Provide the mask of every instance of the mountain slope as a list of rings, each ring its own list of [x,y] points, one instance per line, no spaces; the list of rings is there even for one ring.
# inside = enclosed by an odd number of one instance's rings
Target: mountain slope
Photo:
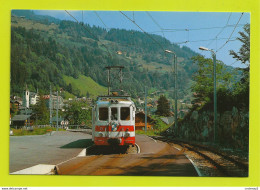
[[[163,50],[144,34],[142,32],[113,29],[109,31],[99,27],[85,25],[86,28],[98,37],[98,41],[86,30],[80,25],[71,21],[60,21],[52,22],[52,19],[47,19],[43,16],[40,18],[29,12],[30,19],[12,16],[11,67],[11,93],[21,94],[26,83],[32,91],[39,89],[48,94],[50,84],[57,89],[61,87],[67,91],[71,90],[69,83],[75,81],[75,87],[82,78],[89,77],[102,86],[107,86],[105,67],[109,65],[121,65],[125,67],[124,72],[125,79],[122,85],[123,89],[134,97],[142,95],[144,87],[153,88],[160,90],[168,90],[173,87],[174,81],[172,71],[172,56],[164,54]],[[165,48],[173,50],[177,54],[179,65],[178,69],[180,74],[178,79],[180,98],[187,93],[191,79],[192,73],[196,70],[197,66],[191,63],[191,59],[196,53],[186,47],[180,47],[157,35],[152,35],[158,42],[163,44]],[[79,85],[70,92],[75,95],[86,95],[87,92],[92,95],[97,95],[90,89],[85,89]],[[118,80],[114,79],[112,88],[118,89],[120,85]],[[118,77],[115,71],[112,75]],[[42,22],[41,18],[47,22]],[[122,52],[117,55],[116,52]]]

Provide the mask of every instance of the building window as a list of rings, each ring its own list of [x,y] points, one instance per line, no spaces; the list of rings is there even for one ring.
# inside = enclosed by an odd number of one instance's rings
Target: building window
[[[106,107],[100,107],[99,110],[99,120],[103,121],[107,121],[108,119],[108,108]]]
[[[130,107],[121,107],[121,120],[130,120]]]

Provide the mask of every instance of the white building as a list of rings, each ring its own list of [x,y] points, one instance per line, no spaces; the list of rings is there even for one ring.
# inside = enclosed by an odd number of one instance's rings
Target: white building
[[[26,90],[24,91],[23,96],[22,106],[25,108],[25,107],[28,108],[31,106],[29,105],[35,105],[38,101],[39,97],[37,93],[32,92],[31,93],[28,89],[26,85]]]

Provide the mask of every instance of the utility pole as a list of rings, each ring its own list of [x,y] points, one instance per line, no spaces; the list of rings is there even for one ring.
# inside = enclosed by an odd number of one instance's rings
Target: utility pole
[[[200,50],[209,51],[211,51],[213,59],[213,72],[214,88],[214,142],[215,144],[218,140],[218,136],[217,119],[217,93],[216,82],[217,84],[216,77],[216,53],[211,49],[210,49],[203,47],[199,47]]]
[[[26,116],[27,118],[27,106],[26,104],[25,111]],[[26,118],[26,129],[27,127],[27,123],[28,119]]]
[[[50,118],[50,122],[49,120],[50,123],[50,127],[52,124],[52,95],[51,84],[50,87],[50,95],[49,104]]]
[[[175,119],[175,129],[178,130],[178,116],[177,103],[178,97],[177,93],[178,89],[177,82],[178,77],[177,74],[177,56],[174,52],[169,50],[165,50],[165,53],[170,53],[174,55],[173,58],[174,74],[174,90],[175,106],[175,111],[174,115]]]
[[[145,85],[145,134],[147,131],[147,89]]]
[[[214,142],[216,143],[218,140],[217,136],[218,132],[217,125],[217,97],[216,82],[216,55],[214,51],[212,51],[213,61],[213,66],[214,82]]]
[[[119,69],[119,78],[117,76],[117,80],[118,78],[120,83],[120,87],[121,87],[122,81],[123,80],[122,69],[124,69],[124,66],[106,66],[108,67],[104,67],[108,70],[108,76],[107,80],[108,88],[108,95],[110,95],[111,87],[111,79],[110,81],[111,77],[110,79],[111,70],[114,69]]]
[[[174,55],[174,65],[175,69],[174,67],[175,85],[174,84],[175,88],[174,89],[175,93],[175,115],[174,113],[175,119],[175,127],[178,131],[178,112],[177,103],[178,97],[177,90],[178,92],[177,75],[177,57],[178,56]]]
[[[56,126],[57,124],[56,128],[56,131],[58,131],[58,103],[59,105],[58,96],[58,90],[57,93],[57,99],[56,112],[56,118],[57,116],[56,121]]]
[[[108,95],[110,95],[110,67],[107,67],[108,71]]]

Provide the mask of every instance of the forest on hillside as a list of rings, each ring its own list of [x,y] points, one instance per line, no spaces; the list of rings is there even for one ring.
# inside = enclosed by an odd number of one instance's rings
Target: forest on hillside
[[[48,16],[42,16],[36,15],[31,11],[12,11],[11,45],[11,94],[21,95],[26,84],[32,92],[38,89],[44,93],[48,93],[51,84],[54,90],[62,88],[66,91],[73,95],[80,96],[87,96],[82,91],[64,80],[64,76],[68,76],[77,79],[81,76],[91,77],[97,84],[106,87],[107,85],[107,74],[104,67],[114,65],[120,65],[126,67],[123,71],[124,77],[124,82],[120,85],[117,79],[111,82],[114,89],[121,88],[133,97],[142,96],[145,86],[156,91],[166,91],[173,88],[174,81],[172,63],[172,56],[165,54],[163,50],[153,40],[143,33],[138,31],[119,29],[113,29],[107,30],[103,28],[81,23],[70,21],[58,20]],[[191,86],[193,73],[198,69],[198,65],[193,63],[191,58],[198,55],[187,47],[174,44],[161,36],[157,35],[150,35],[165,48],[176,52],[178,59],[178,95],[180,99],[186,96],[191,96]],[[20,18],[19,15],[25,15],[25,18]],[[122,52],[120,55],[115,52]]]

